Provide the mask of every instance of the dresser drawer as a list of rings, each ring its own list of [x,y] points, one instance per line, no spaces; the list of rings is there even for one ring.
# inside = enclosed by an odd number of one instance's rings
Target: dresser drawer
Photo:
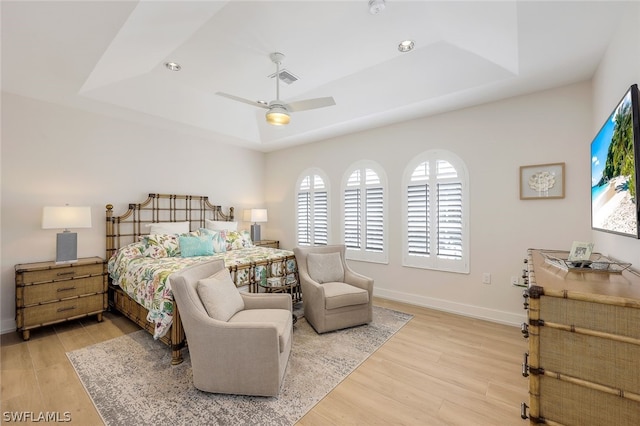
[[[555,297],[541,296],[540,301],[540,319],[549,322],[575,326],[576,327],[640,339],[640,309],[632,309],[622,306]]]
[[[93,276],[77,279],[29,285],[17,289],[18,295],[18,305],[23,306],[27,306],[69,298],[85,295],[99,293],[104,293],[104,277],[101,275],[97,276]],[[20,292],[22,292],[22,297],[20,297]]]
[[[542,376],[540,384],[540,415],[546,419],[565,425],[596,426],[610,425],[623,426],[629,426],[638,424],[638,413],[640,413],[640,402],[634,401],[608,393],[600,391],[593,386],[583,386],[547,376]]]
[[[18,318],[18,327],[22,329],[61,321],[94,313],[101,313],[104,309],[105,294],[97,294],[90,296],[82,297],[28,307],[21,309]]]
[[[97,264],[77,265],[66,267],[48,269],[25,271],[22,272],[16,277],[18,281],[16,285],[25,285],[33,283],[49,282],[93,275],[102,275],[104,272],[104,267],[102,263]]]
[[[544,370],[580,378],[590,382],[600,384],[640,395],[640,376],[637,371],[640,358],[640,345],[611,339],[554,329],[543,325],[539,330],[540,336],[540,365]]]

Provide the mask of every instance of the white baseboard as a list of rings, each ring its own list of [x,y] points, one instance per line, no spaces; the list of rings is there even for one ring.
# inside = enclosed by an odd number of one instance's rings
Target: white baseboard
[[[8,320],[4,320],[0,321],[0,334],[7,334],[5,333],[15,332],[17,329],[17,325],[15,319],[10,319],[12,320],[6,319]]]
[[[460,315],[518,327],[528,318],[524,309],[522,314],[485,308],[483,307],[444,300],[384,289],[374,288],[374,296],[386,299],[441,311]]]

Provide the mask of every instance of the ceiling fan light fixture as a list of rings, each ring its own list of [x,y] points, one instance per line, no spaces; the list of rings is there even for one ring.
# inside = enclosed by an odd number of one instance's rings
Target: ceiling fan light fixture
[[[285,108],[276,105],[270,108],[266,114],[266,119],[267,123],[273,125],[278,126],[287,125],[290,121],[290,117],[287,110]]]

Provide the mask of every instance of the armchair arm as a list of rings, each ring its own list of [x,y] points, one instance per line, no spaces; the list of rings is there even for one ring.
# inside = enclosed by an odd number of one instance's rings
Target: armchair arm
[[[361,274],[355,272],[348,267],[345,267],[345,283],[367,290],[371,295],[373,288],[374,280]]]
[[[241,292],[240,294],[244,301],[245,309],[284,309],[292,311],[292,298],[290,294],[284,293],[272,293],[268,294],[264,293],[249,293]]]
[[[311,278],[306,269],[299,268],[298,272],[300,285],[302,286],[303,298],[311,300],[317,300],[320,298],[324,301],[324,287],[319,283]]]

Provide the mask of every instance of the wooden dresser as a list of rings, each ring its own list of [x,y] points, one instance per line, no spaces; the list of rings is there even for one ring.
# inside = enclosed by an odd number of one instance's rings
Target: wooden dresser
[[[272,248],[279,249],[279,241],[277,240],[258,240],[260,241],[255,241],[254,244],[255,246],[259,246]]]
[[[522,403],[522,418],[529,418],[531,423],[559,425],[617,425],[637,425],[640,421],[640,277],[630,270],[614,273],[596,271],[588,272],[564,270],[548,262],[541,250],[529,250],[526,268],[528,287],[523,295],[528,313],[528,323],[523,324],[522,331],[529,340],[529,351],[525,356],[522,375],[529,378],[529,404]]]
[[[16,299],[16,316],[17,330],[23,334],[23,339],[28,340],[30,336],[30,330],[42,326],[66,321],[91,315],[97,315],[98,321],[102,321],[102,314],[107,308],[107,290],[108,282],[106,272],[106,266],[103,259],[98,257],[79,259],[77,263],[56,265],[56,262],[42,262],[15,265]]]

